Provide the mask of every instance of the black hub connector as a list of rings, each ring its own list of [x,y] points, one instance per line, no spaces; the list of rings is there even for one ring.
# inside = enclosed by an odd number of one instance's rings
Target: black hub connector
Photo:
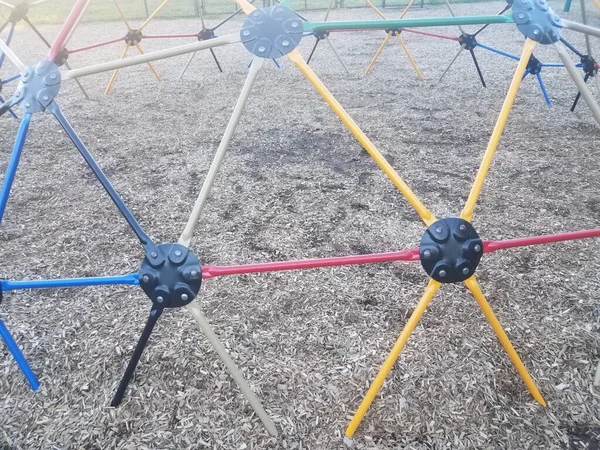
[[[135,30],[130,30],[126,35],[124,39],[127,45],[132,46],[134,46],[140,43],[142,39],[142,32],[141,30],[133,29]]]
[[[477,42],[475,36],[471,34],[465,33],[464,33],[459,36],[459,44],[466,50],[472,50],[477,46]]]
[[[583,55],[585,56],[582,56],[580,61],[582,64],[582,68],[584,72],[584,74],[590,77],[596,76],[598,73],[598,68],[594,59],[594,58],[588,55]]]
[[[320,41],[325,39],[330,36],[330,32],[326,30],[319,30],[321,31],[316,31],[314,34],[315,38]]]
[[[157,307],[175,308],[187,305],[196,297],[200,289],[202,278],[202,270],[198,258],[184,246],[177,244],[160,244],[146,254],[139,271],[139,282],[141,287],[155,305]]]
[[[69,52],[65,47],[61,48],[56,57],[54,62],[59,67],[65,64],[65,63],[68,59],[69,56]]]
[[[19,22],[26,16],[29,11],[29,6],[26,0],[14,6],[9,17],[9,21],[13,24],[15,24]]]
[[[395,28],[393,29],[387,29],[385,30],[386,34],[392,34],[392,36],[400,35],[402,31],[402,29]]]
[[[528,62],[527,67],[528,72],[533,75],[536,75],[540,73],[543,67],[541,62],[532,54]]]
[[[420,242],[420,261],[427,274],[435,280],[444,283],[454,283],[464,281],[474,274],[483,253],[483,243],[476,231],[470,223],[460,218],[446,218],[437,221],[426,230]]]
[[[215,38],[216,37],[213,29],[203,29],[198,33],[197,37],[198,41],[203,41]]]

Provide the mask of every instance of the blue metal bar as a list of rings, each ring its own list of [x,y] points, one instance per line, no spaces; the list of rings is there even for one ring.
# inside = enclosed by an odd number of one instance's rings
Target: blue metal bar
[[[20,281],[0,280],[0,285],[3,292],[14,290],[29,289],[57,288],[74,287],[113,285],[139,285],[138,273],[128,274],[129,275],[115,276],[76,278],[55,279],[43,280],[28,280]]]
[[[10,107],[8,110],[8,111],[14,118],[18,120],[18,117]],[[0,105],[5,103],[5,101],[1,95],[0,98]]]
[[[26,113],[23,117],[20,125],[7,168],[4,179],[1,191],[0,192],[0,224],[2,221],[3,217],[10,193],[11,188],[15,177],[20,158],[26,139],[28,130],[31,120],[31,113]]]
[[[579,57],[583,57],[583,54],[581,53],[572,45],[563,38],[561,36],[560,40],[561,42]]]
[[[0,27],[0,33],[2,33],[2,32],[10,22],[10,19],[7,19],[9,20],[5,20],[7,21],[3,23]]]
[[[13,356],[19,367],[32,389],[36,392],[39,388],[39,383],[35,375],[31,369],[27,361],[7,328],[0,319],[0,337],[4,342],[10,352]]]
[[[536,73],[539,84],[542,91],[547,104],[550,106],[552,105],[546,89],[544,84],[540,73]]]
[[[530,74],[530,69],[528,68],[527,67],[523,75],[522,80],[528,75]]]
[[[572,0],[566,0],[565,3],[563,11],[566,12],[570,12],[570,11]]]
[[[481,42],[477,42],[476,45],[482,48],[487,50],[510,58],[516,60],[520,60],[520,57],[517,56],[497,49],[480,43]]]
[[[564,67],[564,64],[560,63],[541,63],[542,65],[542,67]]]
[[[81,140],[62,113],[57,103],[52,101],[48,108],[55,116],[76,147],[96,176],[110,197],[132,229],[137,236],[143,247],[147,252],[156,246],[142,228],[103,172]]]
[[[6,84],[13,81],[18,79],[21,77],[21,73],[19,73],[5,79],[0,80],[0,84]]]
[[[9,46],[13,36],[15,28],[15,24],[12,24],[5,42],[6,45]],[[5,59],[5,55],[6,54],[2,53],[0,55],[0,68],[1,68]]]

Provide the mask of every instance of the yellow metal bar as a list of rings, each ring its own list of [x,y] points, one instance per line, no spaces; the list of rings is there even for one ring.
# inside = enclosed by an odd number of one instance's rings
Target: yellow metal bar
[[[163,3],[158,6],[158,7],[146,20],[139,28],[139,30],[143,30],[148,24],[166,5],[170,0],[164,0]]]
[[[594,3],[597,8],[600,9],[600,0],[593,0]]]
[[[365,1],[376,13],[379,17],[385,20],[387,20],[387,18],[373,3],[369,0],[365,0]]]
[[[419,321],[433,297],[442,284],[430,278],[429,283],[415,309],[381,368],[359,407],[348,426],[345,433],[347,437],[352,437],[382,386],[389,373],[393,367],[406,343]]]
[[[113,0],[113,2],[115,5],[118,11],[118,12],[126,26],[129,31],[131,31],[131,28],[128,22],[119,5],[117,1],[118,0]]]
[[[235,0],[236,4],[242,9],[244,13],[248,15],[257,9],[256,8],[255,6],[254,6],[246,0]]]
[[[475,277],[469,277],[464,283],[474,297],[493,329],[498,338],[518,372],[520,376],[526,385],[534,399],[546,408],[546,403],[536,385],[515,350],[500,323],[494,314],[481,289]]]
[[[299,69],[308,80],[350,131],[404,196],[413,207],[427,226],[431,225],[436,219],[432,213],[426,208],[373,144],[358,126],[307,64],[297,49],[293,49],[287,56]]]
[[[116,69],[113,73],[107,86],[105,90],[105,94],[107,95],[109,94],[111,90],[119,70],[120,69]],[[123,52],[120,58],[121,60],[124,59],[129,49],[129,45],[126,44]]]
[[[406,7],[401,14],[399,18],[400,19],[402,19],[408,12],[408,11],[414,2],[416,0],[411,0],[407,5]]]
[[[384,47],[392,36],[392,32],[389,32],[386,36],[384,40],[367,68],[365,72],[365,75],[369,73],[372,70],[373,66],[382,52]]]
[[[423,78],[422,74],[420,71],[407,47],[400,34],[396,34],[396,36],[402,47],[408,58],[410,63],[416,72],[420,80],[424,79]]]
[[[461,214],[461,218],[470,222],[472,218],[477,201],[482,189],[494,155],[505,127],[511,109],[514,103],[522,78],[531,55],[537,43],[531,39],[527,38],[525,42],[523,51],[505,99],[501,110],[493,131],[478,172],[466,203]]]
[[[159,76],[151,62],[149,62],[147,63],[151,71],[152,71],[158,82],[160,82],[162,81],[160,76]],[[139,43],[135,43],[137,44],[134,44],[139,52],[139,53],[143,55],[144,53]]]

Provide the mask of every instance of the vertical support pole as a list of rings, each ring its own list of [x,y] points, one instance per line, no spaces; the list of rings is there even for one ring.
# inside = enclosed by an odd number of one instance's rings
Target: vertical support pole
[[[147,0],[144,0],[145,16],[147,18],[148,18],[150,14],[149,11]]]

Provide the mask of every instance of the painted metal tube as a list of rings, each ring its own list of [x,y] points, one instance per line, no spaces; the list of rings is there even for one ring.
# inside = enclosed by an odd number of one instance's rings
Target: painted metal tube
[[[138,273],[134,273],[129,275],[76,278],[54,279],[13,281],[9,280],[0,280],[0,284],[3,292],[18,290],[31,289],[63,288],[70,287],[102,286],[109,285],[139,285]]]
[[[47,109],[54,115],[97,178],[109,196],[138,238],[144,249],[148,251],[155,246],[152,241],[142,228],[117,192],[74,130],[65,117],[55,101],[52,101]]]
[[[92,0],[87,0],[87,1],[83,8],[80,12],[75,24],[71,29],[68,34],[62,46],[63,48],[67,48],[66,47],[72,38],[73,35],[78,26],[90,5]]]
[[[571,4],[572,4],[572,0],[566,0],[565,3],[563,10],[565,12],[570,12]]]
[[[97,48],[115,43],[119,42],[123,42],[124,38],[123,37],[119,37],[119,38],[111,40],[105,41],[99,43],[86,46],[78,48],[71,50],[67,51],[71,54],[80,52]]]
[[[0,193],[0,223],[2,222],[12,186],[17,170],[20,158],[26,139],[32,115],[30,112],[23,115],[8,164]]]
[[[0,24],[0,33],[2,33],[6,27],[7,27],[9,23],[10,25],[10,19],[6,20],[1,26]]]
[[[568,20],[566,19],[562,19],[563,27],[570,30],[598,37],[600,37],[600,29]]]
[[[419,248],[416,248],[404,251],[337,257],[277,262],[229,266],[202,266],[202,278],[206,279],[224,276],[255,273],[260,273],[280,271],[314,269],[319,268],[378,263],[400,261],[420,261]]]
[[[497,337],[532,396],[540,405],[546,407],[546,402],[513,346],[486,299],[474,276],[464,281],[465,286],[469,289],[491,326]]]
[[[407,19],[388,20],[338,21],[316,22],[303,22],[303,31],[320,31],[385,29],[427,27],[469,25],[488,24],[503,24],[514,23],[513,15],[498,15],[496,16],[480,16],[458,17],[415,18]]]
[[[489,253],[500,250],[520,247],[546,244],[591,238],[596,238],[600,237],[600,228],[595,229],[585,230],[580,231],[560,233],[538,236],[497,241],[488,241],[484,242],[483,249],[484,253]]]
[[[196,34],[183,34],[163,35],[143,35],[144,40],[145,39],[159,39],[180,38],[196,38],[198,37],[198,33],[194,33]]]
[[[456,15],[448,0],[445,0],[445,3],[452,17],[456,17]],[[459,30],[462,34],[466,34],[464,30],[461,25],[458,25]]]
[[[328,38],[325,39],[328,44],[338,60],[344,69],[347,75],[350,76],[350,72],[347,67],[343,60],[336,49],[333,44],[328,37]]]
[[[158,74],[151,62],[147,62],[147,64],[154,75],[158,82],[160,82],[162,81],[160,76]],[[135,44],[135,46],[138,51],[141,55],[144,55],[144,52],[139,43]]]
[[[497,149],[511,110],[517,95],[520,84],[528,63],[537,43],[531,39],[527,38],[524,45],[523,52],[514,74],[508,91],[484,154],[483,158],[467,200],[460,217],[470,222],[474,213],[475,207],[491,165],[495,153]]]
[[[148,18],[140,25],[139,30],[143,30],[158,13],[167,5],[170,0],[164,0]]]
[[[254,58],[251,64],[250,70],[247,77],[230,119],[201,189],[187,223],[179,239],[179,244],[188,247],[193,237],[194,231],[206,201],[209,195],[232,138],[248,99],[259,72],[263,66],[265,60],[262,58]]]
[[[4,323],[0,319],[0,338],[2,339],[9,350],[33,391],[37,391],[39,388],[39,382],[23,354]]]
[[[520,59],[519,56],[505,52],[503,51],[487,45],[482,44],[479,42],[477,42],[476,45],[482,48],[487,50],[507,57],[517,61]]]
[[[190,56],[183,69],[180,74],[178,78],[178,80],[181,80],[191,63],[195,56],[196,56],[197,52],[193,52]]]
[[[7,109],[9,113],[14,118],[18,120],[18,117],[14,112],[11,107],[8,107]],[[0,97],[0,110],[3,111],[4,109],[3,107],[5,103],[5,99],[1,96]]]
[[[12,24],[9,30],[7,37],[5,41],[6,46],[9,46],[13,37],[15,29],[15,24]],[[0,56],[0,68],[1,68],[4,62],[6,55],[5,53],[1,53]]]
[[[561,36],[560,41],[579,57],[583,57],[584,55],[580,52],[571,44],[563,38]]]
[[[208,322],[204,316],[195,300],[186,306],[188,310],[191,313],[199,328],[205,335],[215,350],[242,392],[243,392],[254,410],[270,434],[274,437],[278,435],[277,429],[272,421],[264,409],[260,401],[256,396],[231,358],[225,348],[221,343]]]
[[[444,77],[448,72],[449,70],[460,55],[464,49],[465,48],[461,46],[459,50],[451,61],[438,80],[438,83],[441,82]]]
[[[4,1],[0,0],[0,5],[6,6],[7,7],[12,10],[13,8],[14,10],[14,5],[8,3]]]
[[[411,33],[427,36],[439,38],[448,40],[459,41],[459,38],[457,37],[446,35],[441,34],[437,33],[427,32],[421,30],[417,30],[408,28],[402,30],[402,32],[406,32]]]
[[[25,70],[26,68],[25,64],[17,57],[14,53],[5,43],[1,38],[0,41],[0,51],[2,51],[8,58],[17,69],[21,71]]]
[[[575,65],[571,60],[564,46],[560,42],[556,42],[553,44],[560,58],[563,62],[567,71],[581,94],[581,95],[591,111],[594,118],[600,126],[600,107],[591,93],[587,85],[582,78],[580,73],[575,66]]]
[[[536,75],[539,84],[545,99],[546,102],[550,107],[552,104],[545,86],[540,73],[538,72]]]
[[[121,60],[111,62],[103,63],[93,66],[66,71],[62,72],[62,80],[71,79],[118,69],[131,66],[171,57],[224,45],[240,42],[240,37],[238,32],[232,34],[219,37],[205,41],[201,41],[172,48],[144,54]]]
[[[580,12],[582,17],[582,21],[586,26],[588,22],[587,19],[585,0],[580,0]],[[587,53],[590,57],[592,56],[592,52],[589,35],[587,33],[584,35]]]
[[[62,48],[64,47],[68,37],[69,37],[81,18],[81,15],[87,5],[89,0],[77,0],[70,13],[66,21],[60,31],[49,52],[48,57],[49,61],[54,61]]]

